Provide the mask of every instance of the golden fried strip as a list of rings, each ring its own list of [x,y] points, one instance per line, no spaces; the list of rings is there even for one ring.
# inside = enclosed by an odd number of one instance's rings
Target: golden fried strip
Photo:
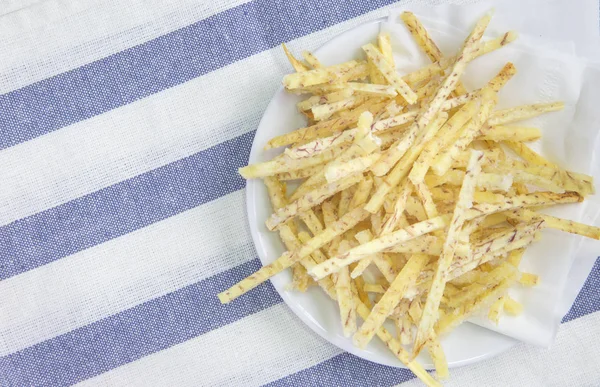
[[[476,282],[463,288],[460,293],[451,298],[446,304],[448,307],[455,308],[463,306],[471,302],[486,289],[494,286],[507,278],[516,276],[514,274],[516,268],[509,263],[503,263],[490,272],[483,273],[477,278]]]
[[[452,64],[456,61],[457,57],[444,57],[439,61],[408,74],[402,78],[409,84],[415,84],[421,82],[441,73],[447,69]],[[514,41],[519,36],[515,31],[510,31],[497,38],[484,42],[480,42],[472,54],[473,55],[472,59],[476,58],[496,50]]]
[[[479,107],[479,100],[471,100],[466,104],[445,123],[439,131],[438,135],[430,140],[426,145],[413,166],[408,176],[412,183],[416,185],[424,181],[425,176],[435,158],[442,149],[450,145],[460,129],[467,124],[471,118],[477,111]]]
[[[508,175],[502,175],[494,173],[490,173],[482,172],[477,179],[477,187],[483,189],[495,191],[499,190],[502,191],[507,191],[511,186],[513,182],[512,176]],[[425,176],[425,183],[430,187],[436,187],[444,185],[459,186],[461,183],[465,173],[464,171],[456,169],[451,169],[441,176],[429,175]]]
[[[287,172],[282,173],[275,175],[278,180],[282,181],[286,181],[304,179],[308,177],[321,170],[323,166],[316,165],[318,166],[309,167],[304,169]]]
[[[342,144],[339,146],[333,147],[312,157],[297,160],[287,157],[285,154],[265,162],[249,165],[238,170],[238,171],[245,179],[258,178],[296,171],[316,166],[327,162],[335,158],[350,147],[348,144]]]
[[[338,206],[338,217],[340,217],[347,213],[350,207],[350,201],[351,203],[353,193],[351,189],[347,189],[340,192],[340,200]]]
[[[293,280],[291,286],[301,291],[306,291],[313,281],[307,274],[306,267],[311,267],[315,264],[311,257],[306,257],[301,262],[292,266],[292,276]],[[285,196],[284,188],[280,181],[272,177],[267,177],[264,180],[274,212],[275,211],[287,205],[287,200]],[[296,226],[291,220],[281,227],[279,231],[280,238],[288,250],[292,250],[299,247],[299,243],[296,236],[297,232]]]
[[[265,145],[265,149],[270,149],[297,143],[306,143],[318,138],[329,136],[346,129],[356,124],[361,114],[366,111],[371,111],[375,114],[385,108],[386,104],[380,101],[368,101],[357,107],[342,117],[332,118],[307,127],[297,129],[291,132],[273,138]]]
[[[498,111],[491,115],[488,121],[488,125],[501,125],[524,120],[538,116],[546,112],[551,112],[561,110],[565,107],[563,102],[555,102],[553,103],[549,103],[526,105],[506,109]]]
[[[368,256],[364,258],[363,258],[356,263],[353,265],[355,265],[353,269],[350,274],[351,278],[356,279],[354,278],[358,278],[363,275],[364,271],[370,266],[373,261],[372,256]]]
[[[402,345],[409,345],[412,341],[412,334],[411,330],[412,324],[411,324],[409,316],[405,315],[400,317],[395,320],[397,335],[398,339]]]
[[[397,93],[393,86],[377,84],[360,83],[350,82],[346,84],[349,88],[349,89],[354,91],[355,94],[360,95],[374,96],[387,97],[393,97],[397,95]]]
[[[419,46],[430,59],[433,62],[438,62],[443,58],[443,54],[418,18],[412,12],[402,12],[401,18],[411,34]],[[463,85],[459,82],[456,87],[456,93],[460,94],[464,94],[467,92]]]
[[[319,69],[324,67],[322,64],[311,52],[307,51],[303,51],[302,54],[303,57],[306,62],[315,69]]]
[[[341,164],[333,165],[325,168],[325,177],[328,183],[331,183],[352,175],[365,172],[367,170],[381,157],[381,153],[375,153],[369,155],[355,158]]]
[[[347,88],[338,90],[324,95],[314,96],[307,99],[298,103],[297,107],[299,111],[306,111],[311,109],[315,106],[339,101],[344,100],[352,96],[353,90]]]
[[[291,64],[295,71],[300,72],[307,71],[308,67],[304,64],[295,58],[288,49],[286,45],[282,42],[282,47],[286,56]]]
[[[324,228],[321,222],[312,209],[299,214],[299,217],[313,235],[316,235],[322,232]]]
[[[298,249],[293,251],[286,252],[273,262],[263,267],[253,274],[239,282],[223,292],[219,293],[218,297],[222,303],[227,303],[242,295],[282,271],[304,258],[331,241],[337,236],[342,234],[355,226],[370,214],[359,207],[345,215],[321,233],[316,235]]]
[[[499,92],[506,84],[517,72],[517,71],[513,63],[509,62],[499,71],[497,75],[488,82],[487,86],[491,88],[494,92]]]
[[[507,213],[507,217],[515,218],[522,221],[531,221],[537,219],[541,219],[545,221],[544,226],[575,234],[581,235],[593,239],[600,240],[600,228],[565,219],[560,218],[540,213],[525,209],[513,211]]]
[[[366,292],[375,293],[381,293],[381,294],[385,293],[386,289],[380,284],[372,284],[366,283],[363,288]]]
[[[504,247],[491,253],[479,255],[480,259],[462,260],[451,265],[450,271],[447,276],[447,281],[451,281],[480,266],[496,258],[507,256],[513,252],[513,251],[523,249],[535,241],[535,236],[527,235],[513,241],[509,243]]]
[[[521,273],[520,277],[519,278],[519,283],[522,285],[530,287],[538,285],[539,281],[539,276],[536,275],[531,273]]]
[[[510,297],[506,296],[504,304],[504,311],[511,315],[516,316],[520,315],[523,311],[523,305],[518,302]]]
[[[488,313],[488,317],[490,321],[491,321],[497,325],[499,322],[500,317],[504,307],[505,297],[505,296],[501,297],[497,300],[497,301],[492,304]]]
[[[342,79],[344,75],[353,69],[363,64],[364,62],[353,60],[347,62],[332,66],[289,74],[283,77],[283,85],[288,89],[302,88],[329,82],[333,83]]]
[[[394,189],[399,184],[401,180],[407,176],[414,163],[418,158],[426,143],[432,139],[436,135],[447,118],[447,113],[440,113],[418,140],[416,145],[410,148],[408,151],[392,169],[377,189],[365,208],[368,212],[376,213],[382,206],[388,193]],[[377,165],[387,156],[383,154],[382,158],[372,168],[373,174],[378,175],[375,171]]]
[[[430,36],[425,28],[418,18],[411,12],[406,11],[402,13],[400,17],[417,43],[420,47],[430,59],[433,63],[439,61],[443,56],[443,54],[439,48]]]
[[[481,38],[490,21],[490,16],[486,15],[479,20],[471,33],[467,38],[459,55],[454,63],[451,71],[443,81],[440,87],[434,97],[429,104],[419,115],[409,130],[407,136],[403,139],[399,140],[397,145],[391,147],[388,151],[390,154],[387,159],[398,161],[412,145],[419,135],[429,124],[440,111],[444,103],[448,97],[454,90],[459,81],[460,77],[465,70],[467,65],[472,58],[474,53],[478,50],[477,44]],[[393,166],[393,164],[388,164],[388,172]]]
[[[291,196],[289,200],[296,200],[322,184],[326,182],[325,172],[327,168],[333,167],[347,162],[357,157],[365,156],[374,152],[378,149],[380,144],[377,138],[373,136],[369,129],[373,118],[371,113],[367,112],[361,114],[358,124],[358,127],[352,145],[335,159],[331,161],[320,171],[316,173],[303,182]]]
[[[317,282],[322,289],[333,299],[337,299],[335,285],[330,277],[327,277],[322,279]],[[309,264],[304,266],[309,271],[313,266],[315,262],[317,264],[323,262],[327,259],[320,249],[316,249],[310,256],[314,262],[312,264],[309,260]],[[305,232],[298,232],[298,240],[300,244],[307,243],[311,238],[309,234]],[[295,251],[300,246],[294,248]],[[307,259],[305,258],[303,261]]]
[[[380,236],[386,235],[394,231],[401,220],[406,208],[407,200],[412,191],[412,186],[407,182],[400,190],[399,194],[397,198],[394,202],[393,210],[391,214],[384,223],[381,229]]]
[[[322,278],[332,273],[337,272],[340,268],[348,265],[368,255],[377,253],[403,242],[410,240],[439,229],[448,225],[450,218],[449,213],[442,216],[414,224],[406,228],[378,238],[354,248],[348,252],[332,258],[325,262],[316,266],[309,274],[317,279]]]
[[[476,185],[476,179],[481,170],[481,161],[483,157],[483,153],[476,151],[471,151],[471,155],[468,167],[462,185],[458,200],[451,220],[442,252],[433,279],[423,311],[423,315],[419,324],[413,350],[413,356],[418,355],[423,347],[431,337],[435,323],[438,318],[438,310],[445,286],[447,273],[452,262],[458,242],[462,226],[466,220],[466,211],[472,206],[473,196]]]
[[[347,98],[333,102],[330,102],[313,106],[311,109],[312,114],[315,121],[320,121],[325,120],[329,118],[334,114],[341,111],[348,109],[353,108],[362,103],[366,101],[365,97],[357,96],[351,96]]]
[[[495,126],[483,127],[479,139],[498,142],[499,141],[506,141],[525,142],[534,141],[541,138],[541,132],[538,128],[518,126],[506,126],[499,125]]]
[[[494,302],[501,297],[514,282],[514,278],[510,278],[490,289],[486,289],[483,293],[479,294],[475,301],[461,308],[454,313],[448,314],[441,318],[437,325],[437,334],[440,335],[444,334],[450,331],[468,318],[474,313],[479,310]],[[516,270],[514,276],[517,276]]]
[[[322,84],[289,90],[286,90],[290,93],[297,94],[312,94],[313,96],[324,95],[337,91],[347,88],[344,83],[336,83],[334,84]]]
[[[449,375],[448,365],[445,354],[438,339],[435,333],[429,340],[427,344],[427,348],[434,363],[434,365],[438,379],[448,379]]]
[[[416,254],[420,253],[425,254],[436,256],[440,255],[442,250],[443,244],[443,240],[437,237],[429,235],[425,235],[415,239],[395,246],[386,250],[388,252],[399,253],[412,254]]]
[[[354,298],[348,266],[340,270],[337,275],[337,279],[335,285],[343,331],[344,336],[349,337],[357,330],[356,312],[356,306],[354,302]],[[340,243],[339,252],[342,253],[349,250],[351,248],[348,242],[345,240]]]
[[[394,267],[392,261],[384,254],[380,253],[376,253],[369,256],[371,262],[375,264],[375,265],[382,274],[388,283],[392,283],[398,274]],[[370,230],[365,230],[354,235],[360,244],[365,244],[373,240],[373,235]]]
[[[585,196],[594,193],[593,177],[584,174],[571,172],[558,167],[537,165],[532,166],[528,166],[521,162],[514,160],[496,163],[496,170],[514,175],[515,181],[537,185],[539,187],[551,190],[559,193],[563,191],[573,191]],[[493,165],[486,165],[484,169],[492,169]]]
[[[362,179],[362,175],[354,175],[333,183],[328,184],[309,192],[297,200],[275,211],[266,221],[266,225],[269,230],[274,230],[279,224],[283,223],[301,213],[322,203],[322,202],[336,193],[347,189],[356,184]]]
[[[451,281],[457,285],[462,286],[472,283],[480,274],[474,270],[483,264],[496,258],[508,256],[516,257],[523,252],[524,248],[531,244],[536,238],[528,235],[522,238],[511,242],[503,248],[492,253],[483,254],[479,260],[468,259],[468,255],[464,255],[465,258],[452,263],[449,269],[449,272],[446,278],[447,283]],[[424,270],[420,276],[417,285],[407,291],[407,298],[412,297],[426,293],[431,286],[432,280],[434,274],[432,270]]]
[[[525,144],[520,143],[513,141],[505,141],[504,144],[506,145],[520,157],[529,165],[535,165],[551,167],[558,168],[555,164],[547,160],[532,150]]]
[[[382,326],[386,319],[392,312],[398,303],[403,297],[406,291],[416,280],[420,272],[429,259],[428,255],[416,254],[410,258],[408,262],[392,282],[390,286],[381,299],[375,306],[367,318],[353,337],[354,344],[361,348],[365,347],[375,334],[378,328]]]
[[[404,364],[425,384],[430,387],[441,387],[440,383],[435,380],[420,364],[415,361],[410,359],[410,355],[402,346],[400,342],[393,338],[393,337],[385,327],[381,327],[377,330],[376,334],[400,361]],[[364,319],[368,318],[370,311],[360,300],[356,299],[357,309],[358,314]]]
[[[489,88],[484,88],[481,93],[481,104],[477,113],[471,121],[463,127],[455,141],[446,147],[441,149],[431,166],[431,168],[437,176],[442,175],[451,167],[451,159],[467,148],[475,138],[481,128],[490,115],[497,102],[497,98],[496,93]]]
[[[482,89],[478,92],[481,97],[481,105],[478,112],[470,123],[465,125],[452,144],[447,143],[446,146],[439,147],[439,153],[436,157],[434,162],[432,168],[437,175],[442,175],[448,170],[451,163],[451,159],[455,157],[462,151],[472,142],[492,113],[492,110],[497,102],[497,98],[496,94],[511,78],[516,72],[513,63],[507,63],[496,76],[489,81],[487,86]]]
[[[575,203],[581,201],[582,197],[578,194],[573,192],[567,192],[562,194],[558,194],[550,192],[535,192],[533,193],[516,196],[507,201],[500,203],[486,203],[478,204],[465,211],[464,215],[465,221],[472,220],[479,217],[518,208],[544,206],[556,204],[560,204]],[[435,231],[448,225],[450,215],[446,214],[436,218],[434,224],[427,224],[431,221],[424,221],[413,225],[406,229],[415,234],[413,228],[418,227],[420,235],[415,235],[407,239],[403,229],[384,236],[351,250],[348,255],[341,260],[337,257],[330,259],[327,264],[329,270],[339,265],[343,266],[356,261],[369,253],[379,252],[424,234]],[[324,267],[318,267],[317,270],[321,271]],[[322,275],[328,275],[325,271]],[[315,277],[319,278],[320,274]]]
[[[362,47],[368,57],[389,83],[393,86],[397,93],[403,97],[410,105],[417,101],[417,95],[410,87],[397,73],[392,65],[386,59],[381,52],[372,44],[368,44]]]
[[[325,201],[321,206],[323,217],[324,223],[326,227],[330,227],[333,224],[338,220],[336,213],[336,207],[334,203],[330,200],[331,201]],[[342,239],[340,235],[334,239],[330,244],[325,246],[330,255],[334,255],[337,251],[340,243]]]
[[[377,38],[379,49],[388,63],[393,67],[395,67],[391,42],[389,34],[385,33],[379,33]]]
[[[370,175],[366,175],[364,179],[357,185],[357,189],[352,198],[349,208],[352,210],[359,207],[363,206],[366,202],[372,189],[374,183],[372,178]]]

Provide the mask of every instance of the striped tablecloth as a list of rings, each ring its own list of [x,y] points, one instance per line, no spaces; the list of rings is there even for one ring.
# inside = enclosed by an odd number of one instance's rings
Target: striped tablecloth
[[[278,44],[289,41],[292,49],[314,49],[333,36],[365,21],[384,16],[389,8],[403,4],[390,1],[270,0],[163,1],[159,0],[0,0],[0,297],[0,386],[122,385],[159,386],[355,386],[383,386],[415,382],[408,371],[376,365],[340,351],[310,331],[287,308],[268,282],[230,305],[221,306],[215,295],[259,267],[245,217],[244,182],[236,172],[247,160],[256,127],[283,74],[291,70]],[[522,344],[496,358],[454,371],[449,386],[600,386],[600,268],[597,264],[563,325],[556,343],[549,351]]]

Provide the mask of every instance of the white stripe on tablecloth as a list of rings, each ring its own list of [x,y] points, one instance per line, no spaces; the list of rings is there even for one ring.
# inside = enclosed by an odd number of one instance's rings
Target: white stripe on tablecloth
[[[0,57],[0,94],[75,68],[158,37],[228,9],[248,2],[250,0],[223,0],[207,2],[199,2],[195,0],[179,0],[175,3],[161,0],[90,0],[83,2],[75,0],[46,0],[41,3],[6,16],[0,20],[0,48],[12,54]],[[27,62],[27,71],[23,71],[22,66]]]
[[[28,216],[185,157],[255,129],[268,102],[278,86],[282,75],[291,70],[280,48],[276,47],[159,93],[4,150],[0,151],[0,179],[3,183],[0,192],[0,225]],[[352,26],[385,14],[385,9],[380,9],[293,41],[290,45],[298,52],[302,49],[313,49]],[[54,173],[42,173],[50,165]]]
[[[33,5],[44,0],[0,0],[0,17],[23,9]]]
[[[516,386],[539,387],[559,387],[571,385],[584,386],[600,386],[600,375],[597,362],[598,357],[597,353],[600,346],[600,334],[597,329],[600,324],[600,311],[568,322],[562,325],[555,342],[550,349],[544,349],[525,344],[521,344],[495,358],[480,362],[476,364],[451,370],[451,378],[443,384],[447,387],[463,387],[478,386],[495,387]],[[398,385],[402,387],[423,386],[420,382],[414,380]]]
[[[256,254],[248,231],[243,198],[244,191],[238,191],[211,202],[131,233],[22,274],[0,282],[0,294],[4,295],[0,304],[0,350],[0,357],[116,313],[201,280],[255,258]]]
[[[311,331],[283,304],[278,304],[226,326],[167,349],[148,356],[83,382],[79,386],[144,386],[153,385],[196,386],[200,385],[211,386],[237,385],[258,386],[296,372],[326,360],[340,353],[339,349],[330,344]]]
[[[0,42],[4,42],[5,38],[9,42],[16,39],[22,39],[22,44],[27,40],[25,35],[30,32],[39,34],[42,30],[47,33],[58,23],[69,21],[73,22],[78,16],[97,5],[97,0],[93,0],[84,2],[79,2],[72,0],[46,0],[38,1],[26,0],[26,4],[22,6],[13,7],[14,11],[3,16],[0,20]]]

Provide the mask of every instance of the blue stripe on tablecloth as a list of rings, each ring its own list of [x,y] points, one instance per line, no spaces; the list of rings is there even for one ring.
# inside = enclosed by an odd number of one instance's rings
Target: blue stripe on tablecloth
[[[69,385],[94,376],[158,351],[188,340],[279,303],[281,299],[269,282],[227,305],[221,305],[216,294],[260,268],[260,261],[255,259],[244,264],[199,282],[83,327],[40,343],[13,354],[0,358],[0,374],[13,386],[56,386]]]
[[[117,314],[40,343],[10,355],[0,358],[0,375],[4,375],[12,385],[61,385],[74,383],[183,342],[257,312],[282,301],[270,283],[260,286],[227,305],[221,305],[216,295],[259,268],[261,263],[257,259],[166,295],[149,301]],[[331,380],[326,376],[338,369],[343,371],[340,377],[359,381],[364,385],[373,380],[381,380],[382,385],[391,385],[407,379],[411,375],[406,371],[380,366],[345,353],[277,381],[272,385],[316,385],[310,382],[322,380],[324,386]],[[597,263],[591,276],[592,280],[588,280],[572,309],[572,319],[600,310],[600,302],[589,303],[590,295],[597,291],[597,280],[600,276],[600,263]],[[359,369],[356,374],[352,374],[351,367]]]
[[[583,287],[570,310],[565,316],[562,321],[564,323],[600,310],[600,298],[599,294],[600,290],[600,257],[598,257],[595,264],[590,273]]]
[[[240,177],[237,171],[239,167],[246,165],[255,131],[252,131],[180,160],[31,216],[0,227],[0,279],[8,278],[141,228],[241,189],[245,187],[245,180]]]
[[[393,2],[389,0],[362,1],[312,0],[277,2],[269,0],[256,0],[230,9],[155,39],[75,69],[0,96],[0,150],[135,101],[202,75],[290,40],[309,34]]]
[[[275,381],[266,385],[270,387],[321,386],[392,386],[409,380],[414,378],[414,374],[409,370],[380,365],[357,357],[347,353],[343,353],[316,365]]]

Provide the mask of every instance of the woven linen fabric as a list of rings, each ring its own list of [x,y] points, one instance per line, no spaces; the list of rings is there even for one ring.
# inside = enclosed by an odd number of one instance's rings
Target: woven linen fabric
[[[383,386],[419,384],[407,370],[381,366],[342,352],[309,330],[287,308],[269,282],[223,307],[215,295],[259,268],[245,215],[244,182],[236,170],[247,162],[256,127],[283,74],[291,70],[278,44],[286,41],[293,50],[315,49],[333,36],[362,23],[386,15],[388,10],[410,2],[309,0],[217,0],[213,1],[111,0],[0,0],[0,305],[0,386],[64,386],[78,383],[93,386]],[[597,263],[563,324],[556,343],[549,351],[521,344],[495,358],[453,371],[449,386],[600,386],[600,355],[600,267]]]

